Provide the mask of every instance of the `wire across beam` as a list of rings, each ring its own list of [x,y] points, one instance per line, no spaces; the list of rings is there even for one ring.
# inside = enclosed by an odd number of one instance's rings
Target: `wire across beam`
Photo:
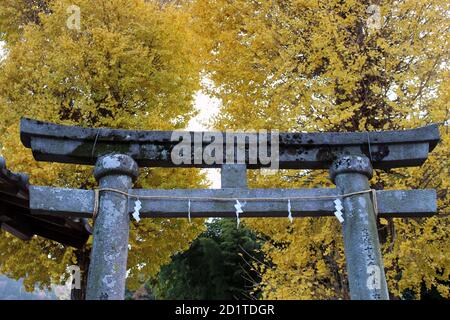
[[[335,210],[332,198],[339,195],[337,189],[330,188],[304,189],[187,189],[165,190],[132,189],[127,192],[134,196],[129,198],[129,213],[133,212],[136,199],[142,201],[141,218],[187,218],[190,200],[190,217],[195,218],[222,217],[236,217],[236,211],[234,205],[237,199],[243,204],[242,218],[249,217],[288,217],[287,199],[291,199],[291,211],[293,217],[309,217],[332,216]],[[30,188],[30,207],[33,214],[40,214],[87,218],[91,218],[94,211],[95,196],[93,190],[83,190],[34,186]],[[385,190],[376,191],[379,217],[410,217],[417,218],[431,216],[437,213],[435,190]],[[298,197],[317,197],[318,199],[299,200]],[[127,197],[121,194],[116,194],[117,197]],[[318,197],[331,197],[324,200]],[[143,197],[154,197],[147,200]]]

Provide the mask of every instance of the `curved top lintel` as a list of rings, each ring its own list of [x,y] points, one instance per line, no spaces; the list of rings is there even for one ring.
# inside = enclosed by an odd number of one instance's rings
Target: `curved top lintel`
[[[189,167],[221,167],[217,165],[195,164],[191,165],[178,165],[170,164],[170,158],[168,154],[179,141],[172,140],[173,131],[158,131],[128,130],[104,128],[87,128],[76,126],[61,125],[24,118],[21,121],[21,141],[27,147],[33,149],[33,154],[37,160],[69,163],[94,164],[97,157],[107,152],[115,151],[128,154],[134,158],[140,166],[173,167],[180,166]],[[433,124],[424,127],[408,130],[361,132],[323,132],[305,133],[299,132],[279,133],[280,168],[299,169],[314,169],[327,168],[338,152],[345,154],[357,152],[367,154],[373,161],[374,168],[387,168],[419,165],[425,161],[429,151],[433,150],[439,141],[439,131],[437,125]],[[249,137],[258,134],[249,132],[231,133],[205,132],[197,133],[184,131],[184,134],[193,137],[199,133],[204,144],[209,144],[211,135],[221,134],[224,142],[229,134]],[[248,168],[258,168],[264,165],[249,165]],[[421,150],[416,156],[414,148]],[[270,145],[270,132],[267,138]],[[56,142],[50,146],[49,141]],[[32,145],[34,139],[36,144]]]

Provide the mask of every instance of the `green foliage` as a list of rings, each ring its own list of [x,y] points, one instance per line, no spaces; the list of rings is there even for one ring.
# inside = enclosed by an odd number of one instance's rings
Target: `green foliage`
[[[152,289],[158,299],[253,299],[257,297],[258,293],[254,291],[254,286],[259,283],[259,276],[252,267],[255,259],[262,261],[262,256],[260,249],[261,243],[253,232],[243,226],[237,229],[235,219],[216,219],[207,224],[207,229],[200,237],[195,240],[187,251],[174,255],[171,263],[161,268],[160,272],[152,284]]]

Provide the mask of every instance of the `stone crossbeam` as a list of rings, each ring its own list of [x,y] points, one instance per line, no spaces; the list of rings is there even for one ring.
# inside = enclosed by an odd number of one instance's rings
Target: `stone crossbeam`
[[[130,189],[128,193],[142,197],[152,197],[156,199],[138,199],[142,202],[141,217],[146,218],[187,218],[188,208],[188,199],[191,199],[191,217],[195,218],[218,217],[236,217],[234,205],[237,198],[244,204],[242,217],[287,217],[287,198],[319,196],[337,196],[339,192],[335,188],[299,189],[200,189],[156,190]],[[30,207],[33,214],[39,214],[87,218],[91,218],[94,210],[94,190],[83,190],[33,186],[30,189]],[[377,191],[377,201],[380,217],[410,217],[417,218],[430,216],[436,214],[436,190],[391,190],[389,191]],[[333,199],[307,200],[297,200],[291,199],[292,217],[309,217],[332,216],[334,210]],[[128,209],[129,213],[133,212],[135,198],[129,197]],[[200,197],[230,199],[230,201],[216,200],[196,200]],[[267,198],[277,198],[280,200],[259,200]],[[240,200],[245,198],[254,198],[251,200]],[[166,197],[158,200],[157,197]]]

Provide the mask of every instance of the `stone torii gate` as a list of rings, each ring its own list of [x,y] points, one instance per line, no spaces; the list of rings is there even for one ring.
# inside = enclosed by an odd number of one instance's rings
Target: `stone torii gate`
[[[249,161],[248,143],[244,142],[245,162],[220,164],[196,161],[192,164],[173,164],[170,155],[178,141],[172,141],[172,131],[141,131],[85,128],[52,124],[28,119],[21,119],[21,140],[26,147],[31,148],[36,160],[41,161],[95,165],[94,175],[99,183],[100,191],[56,188],[41,186],[30,186],[30,208],[33,214],[39,214],[85,218],[95,217],[91,263],[88,276],[87,299],[124,299],[130,215],[138,210],[142,218],[208,217],[278,217],[310,217],[333,216],[336,210],[335,199],[343,199],[343,236],[351,299],[389,299],[376,224],[376,213],[381,217],[425,217],[437,214],[436,190],[413,190],[371,191],[369,184],[373,169],[385,169],[422,165],[439,140],[439,131],[436,125],[410,130],[361,133],[279,133],[279,169],[328,169],[337,188],[293,189],[247,189],[246,169],[259,169],[266,165]],[[137,180],[139,167],[177,167],[222,168],[222,189],[141,190],[132,188],[133,181]],[[202,138],[200,152],[212,141]],[[220,133],[226,141],[228,133]],[[192,147],[192,157],[196,151],[197,146]],[[187,132],[193,139],[196,133]]]

